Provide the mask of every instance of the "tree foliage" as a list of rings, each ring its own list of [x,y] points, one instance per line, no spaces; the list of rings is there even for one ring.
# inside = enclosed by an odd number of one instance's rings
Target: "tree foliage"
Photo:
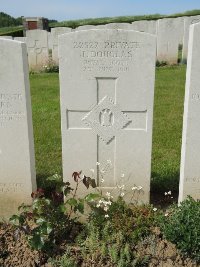
[[[22,19],[21,17],[17,18],[15,18],[3,12],[0,12],[0,27],[2,27],[17,26],[22,25]]]

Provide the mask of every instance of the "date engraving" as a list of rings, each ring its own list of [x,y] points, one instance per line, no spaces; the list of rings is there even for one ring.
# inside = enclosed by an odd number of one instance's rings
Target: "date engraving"
[[[21,183],[0,183],[0,194],[3,193],[14,193],[21,192],[23,189],[23,184]]]

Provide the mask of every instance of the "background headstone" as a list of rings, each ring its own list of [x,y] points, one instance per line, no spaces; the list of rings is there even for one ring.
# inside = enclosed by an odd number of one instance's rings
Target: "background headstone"
[[[179,203],[183,200],[189,195],[196,199],[200,200],[200,81],[199,77],[200,69],[200,24],[195,24],[190,27],[189,45],[186,81],[186,87],[184,108],[183,131],[182,143],[181,160],[180,182],[179,191]]]
[[[30,30],[26,32],[27,42],[28,55],[29,67],[32,68],[41,68],[42,66],[47,64],[48,60],[48,54],[49,56],[48,47],[48,32],[44,30]]]
[[[104,190],[112,190],[122,182],[130,192],[133,185],[142,186],[143,190],[142,199],[145,203],[149,201],[151,162],[152,124],[156,43],[156,37],[149,34],[123,30],[107,30],[92,30],[73,32],[59,37],[59,50],[61,101],[63,169],[64,181],[69,180],[73,171],[82,170],[85,175],[91,176],[90,169],[94,169],[98,186],[102,186]],[[86,189],[82,187],[81,192],[87,193]],[[103,186],[101,183],[102,176],[104,180]],[[96,165],[97,161],[101,165]]]
[[[25,42],[26,43],[27,41],[27,37],[14,37],[15,42],[16,41]]]
[[[132,29],[136,31],[144,32],[156,35],[157,33],[157,21],[155,20],[143,20],[139,21],[134,21],[132,24]]]
[[[0,36],[1,39],[8,39],[12,40],[13,39],[12,36]]]
[[[76,27],[74,31],[87,30],[91,29],[95,29],[97,27],[94,25],[85,25],[81,26],[78,26],[77,29]],[[105,27],[104,24],[103,26]]]
[[[179,44],[182,44],[183,35],[184,19],[184,18],[179,17],[181,18],[173,18],[159,19],[157,23],[157,59],[160,61],[165,61],[171,64],[176,64],[178,60],[178,50]]]
[[[200,21],[200,15],[196,15],[198,16],[185,17],[184,22],[184,31],[183,44],[182,57],[182,61],[185,62],[187,60],[188,48],[189,33],[189,29],[190,25],[197,23],[199,23]]]
[[[51,50],[53,49],[52,36],[51,32],[48,32],[48,49]]]
[[[120,29],[131,30],[132,29],[132,25],[128,23],[108,23],[110,24],[106,24],[105,27],[108,29]]]
[[[21,203],[30,204],[31,202],[31,192],[36,189],[36,183],[34,157],[33,135],[30,94],[28,75],[28,66],[26,45],[20,42],[7,40],[0,40],[0,124],[0,218],[6,218],[18,212],[17,208]]]
[[[55,27],[57,28],[52,28],[51,30],[52,46],[52,58],[54,62],[58,64],[58,36],[65,33],[71,32],[72,30],[71,28],[63,27]]]

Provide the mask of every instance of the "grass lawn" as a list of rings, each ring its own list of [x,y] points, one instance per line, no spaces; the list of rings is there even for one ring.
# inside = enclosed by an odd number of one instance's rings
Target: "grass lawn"
[[[186,66],[176,66],[174,67],[169,67],[157,68],[156,73],[155,99],[154,104],[154,117],[153,140],[152,167],[152,191],[163,190],[178,190],[178,186],[180,159],[183,109],[185,76]],[[59,98],[59,85],[58,74],[54,73],[52,74],[36,74],[30,75],[32,102],[33,121],[35,145],[37,179],[39,187],[44,185],[45,178],[57,172],[62,174],[61,151],[60,109]]]

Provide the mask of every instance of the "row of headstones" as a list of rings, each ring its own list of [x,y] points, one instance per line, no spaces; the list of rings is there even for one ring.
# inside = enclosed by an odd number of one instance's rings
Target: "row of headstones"
[[[120,190],[127,190],[125,196],[129,199],[134,192],[134,197],[140,201],[148,202],[150,189],[153,107],[156,47],[156,36],[134,31],[96,30],[85,30],[59,36],[60,87],[63,171],[63,180],[73,182],[70,177],[73,171],[80,170],[87,176],[91,176],[91,168],[94,173],[97,184],[104,191],[111,191],[113,195],[118,194]],[[7,217],[17,212],[17,207],[23,202],[27,204],[31,202],[30,194],[36,189],[36,182],[30,92],[26,44],[21,42],[1,39],[0,44],[0,166],[0,217]],[[200,188],[200,166],[199,162],[200,144],[199,131],[200,119],[200,81],[199,77],[200,67],[200,44],[199,40],[200,32],[200,24],[191,25],[186,89],[182,153],[180,188],[179,202],[183,200],[188,194],[199,200]],[[80,186],[79,196],[86,193],[85,187]]]
[[[93,25],[80,26],[74,30],[70,28],[64,27],[59,27],[51,29],[51,32],[41,30],[37,30],[27,31],[27,37],[17,37],[13,39],[27,43],[28,53],[29,67],[32,69],[45,67],[52,59],[55,64],[58,64],[58,36],[62,34],[71,32],[76,31],[92,29],[121,29],[134,30],[149,33],[157,36],[157,60],[161,61],[165,61],[171,64],[176,64],[178,60],[179,49],[179,45],[183,45],[182,54],[182,62],[185,62],[187,59],[187,54],[189,31],[189,26],[200,21],[200,16],[194,16],[190,17],[185,17],[171,18],[156,20],[149,21],[145,20],[140,21],[136,21],[131,24],[127,23],[112,23],[104,25],[93,26]]]

